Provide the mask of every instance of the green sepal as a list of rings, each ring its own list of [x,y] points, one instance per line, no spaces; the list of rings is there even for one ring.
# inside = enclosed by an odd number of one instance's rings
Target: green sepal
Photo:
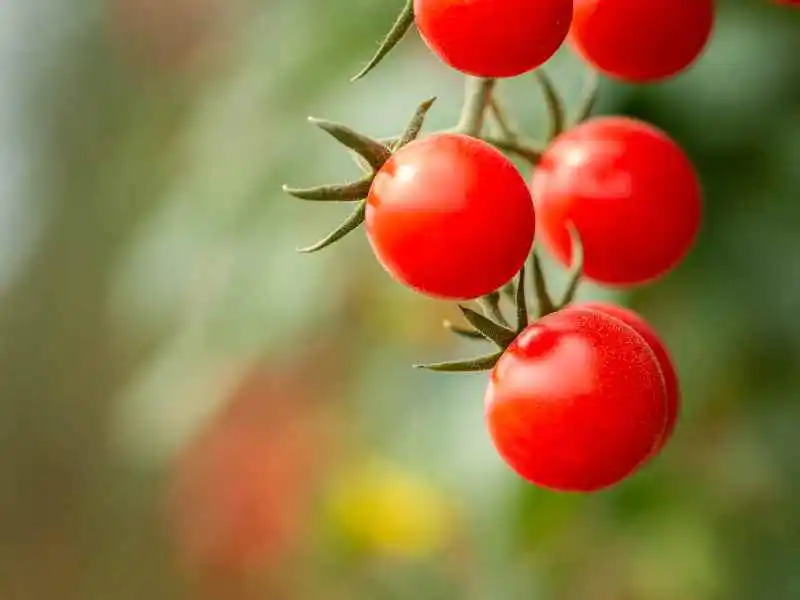
[[[369,191],[373,177],[369,176],[358,181],[344,184],[333,184],[307,188],[293,188],[286,185],[283,186],[283,191],[297,198],[312,201],[322,201],[343,202],[360,200],[366,197]]]
[[[364,222],[366,205],[366,200],[361,200],[354,211],[333,231],[327,236],[313,245],[303,248],[299,248],[297,252],[308,253],[312,253],[323,249],[338,241],[357,228]]]
[[[391,149],[395,151],[403,146],[416,139],[419,135],[423,127],[426,115],[436,100],[436,96],[426,100],[419,105],[403,133],[397,141],[391,144]]]
[[[367,64],[363,67],[361,71],[351,78],[352,83],[362,78],[378,65],[403,38],[414,22],[413,0],[406,0],[406,2],[390,30],[380,44],[376,52]]]
[[[499,324],[483,315],[466,307],[459,305],[460,310],[468,322],[481,334],[488,340],[493,342],[504,350],[516,337],[516,332]]]
[[[391,152],[385,145],[365,135],[358,132],[343,124],[331,121],[309,117],[309,121],[333,137],[348,148],[356,152],[363,157],[373,170],[378,171],[390,156]]]
[[[479,298],[475,300],[479,305],[486,316],[494,320],[505,327],[510,327],[510,324],[504,315],[500,307],[501,295],[500,291],[495,291]]]
[[[415,364],[413,368],[424,369],[439,372],[461,372],[476,372],[489,370],[493,368],[503,353],[503,351],[499,351],[490,355],[469,359],[454,361],[424,364]]]
[[[454,334],[465,339],[487,341],[485,337],[479,332],[473,329],[464,328],[454,324],[448,320],[443,321],[443,326],[448,330]]]
[[[563,101],[557,91],[553,82],[541,67],[534,72],[545,99],[550,119],[550,130],[548,139],[553,139],[564,131],[566,122],[565,115],[565,110]]]
[[[515,302],[516,296],[516,285],[514,280],[511,280],[501,288],[500,292],[501,296],[505,297],[509,302]]]

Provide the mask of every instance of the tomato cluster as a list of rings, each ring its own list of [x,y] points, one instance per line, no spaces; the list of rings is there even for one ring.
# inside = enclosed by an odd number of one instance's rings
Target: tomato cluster
[[[488,431],[501,458],[524,479],[552,490],[590,492],[618,483],[658,456],[673,434],[682,399],[674,362],[656,331],[638,314],[613,304],[572,302],[580,279],[622,289],[653,282],[671,272],[690,252],[700,228],[703,201],[700,180],[688,156],[674,140],[653,125],[625,116],[590,116],[592,97],[578,112],[578,119],[566,124],[563,101],[541,67],[566,43],[587,65],[591,73],[641,84],[676,76],[698,60],[711,36],[714,20],[714,0],[469,0],[409,0],[373,59],[354,79],[362,77],[381,61],[413,24],[440,61],[468,76],[464,108],[456,128],[421,136],[424,118],[433,101],[423,102],[400,137],[378,141],[331,121],[313,122],[357,154],[365,175],[357,182],[285,191],[308,200],[354,201],[357,208],[333,233],[304,251],[315,251],[330,245],[363,223],[376,258],[395,281],[432,298],[461,301],[478,300],[482,313],[460,305],[469,326],[446,325],[464,338],[493,341],[500,349],[481,358],[420,366],[439,371],[492,370],[484,401]],[[552,135],[542,144],[529,143],[510,124],[493,92],[498,80],[534,71],[552,117]],[[534,235],[558,262],[573,271],[565,297],[554,302],[547,289]],[[526,295],[526,267],[530,261],[539,310],[531,317]],[[516,324],[512,326],[500,308],[504,297],[516,306]],[[527,159],[532,169],[523,176],[510,157]],[[492,117],[501,135],[484,135],[484,121]]]

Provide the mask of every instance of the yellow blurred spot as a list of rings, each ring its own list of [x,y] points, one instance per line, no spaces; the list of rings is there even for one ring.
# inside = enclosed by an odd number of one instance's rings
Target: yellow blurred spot
[[[448,540],[453,530],[454,508],[445,496],[444,492],[417,475],[379,460],[371,460],[366,464],[343,474],[331,491],[329,502],[330,514],[339,530],[352,541],[370,551],[397,556],[412,558],[423,557],[442,548]]]

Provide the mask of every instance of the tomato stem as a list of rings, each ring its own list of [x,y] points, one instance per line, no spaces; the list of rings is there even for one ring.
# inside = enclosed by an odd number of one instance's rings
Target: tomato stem
[[[543,94],[549,114],[549,125],[548,140],[552,140],[564,131],[566,123],[564,103],[557,90],[552,80],[541,67],[534,72]]]
[[[517,319],[516,328],[517,333],[522,332],[528,325],[529,319],[525,288],[525,268],[524,263],[518,275],[518,279],[515,302],[516,308],[516,315]]]
[[[483,140],[500,150],[507,153],[513,154],[525,160],[534,166],[538,163],[541,157],[542,151],[538,149],[529,142],[523,142],[516,139],[499,138],[491,136],[481,136]]]
[[[542,317],[555,311],[557,307],[554,304],[547,288],[546,280],[540,258],[538,252],[534,251],[532,255],[534,287],[537,299],[538,316]]]
[[[587,78],[586,89],[582,100],[578,107],[575,117],[572,122],[576,125],[587,119],[591,114],[598,98],[599,86],[600,78],[598,73],[594,70],[590,70]]]
[[[480,138],[483,128],[486,110],[489,104],[496,81],[496,79],[467,76],[465,83],[465,94],[460,118],[456,130],[466,135]]]
[[[361,71],[351,78],[352,83],[362,78],[377,66],[404,37],[414,23],[413,0],[407,0],[391,28],[380,44],[376,52],[367,64],[363,67]]]
[[[573,301],[577,292],[583,276],[584,262],[584,250],[577,229],[574,224],[570,224],[569,228],[572,241],[572,266],[567,286],[558,307],[559,309],[564,307]]]
[[[488,106],[490,113],[494,118],[495,123],[497,124],[502,137],[508,140],[516,140],[518,136],[515,129],[510,121],[506,111],[497,95],[497,91],[496,89],[490,98]]]

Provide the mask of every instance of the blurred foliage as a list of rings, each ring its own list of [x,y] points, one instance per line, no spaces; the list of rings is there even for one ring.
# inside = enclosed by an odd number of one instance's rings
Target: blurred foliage
[[[581,298],[615,298],[640,310],[661,330],[677,361],[685,396],[684,414],[668,451],[651,467],[615,490],[587,497],[548,493],[518,482],[494,453],[483,428],[482,375],[446,376],[413,371],[410,363],[471,351],[453,344],[440,325],[454,307],[418,297],[387,279],[359,235],[312,258],[294,253],[340,219],[346,209],[310,207],[282,195],[281,183],[321,183],[357,173],[357,166],[303,119],[310,114],[345,122],[377,136],[396,134],[421,98],[439,95],[428,130],[451,126],[460,104],[461,82],[410,35],[381,67],[357,85],[348,83],[392,20],[400,2],[224,0],[40,0],[0,4],[0,439],[0,597],[6,600],[179,598],[392,598],[592,600],[790,600],[800,597],[800,448],[795,437],[800,421],[800,278],[797,271],[800,177],[800,13],[767,1],[721,2],[714,40],[696,69],[670,82],[644,88],[604,82],[597,111],[635,114],[669,131],[695,159],[706,189],[706,212],[702,235],[689,261],[663,282],[623,296],[586,285]],[[534,81],[524,76],[503,88],[520,122],[533,135],[544,133],[545,112]],[[547,67],[573,107],[580,97],[584,68],[564,49]],[[555,286],[565,275],[548,264]]]

